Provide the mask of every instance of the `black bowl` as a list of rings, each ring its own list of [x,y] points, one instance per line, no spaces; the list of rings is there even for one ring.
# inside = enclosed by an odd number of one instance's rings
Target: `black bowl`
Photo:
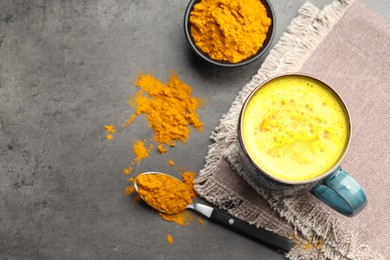
[[[216,60],[212,59],[209,55],[205,53],[196,46],[194,41],[191,35],[190,28],[191,25],[189,20],[192,9],[195,4],[200,2],[202,0],[191,0],[188,5],[185,12],[184,23],[184,28],[186,37],[191,47],[196,54],[204,60],[212,64],[224,67],[239,67],[250,63],[256,60],[262,56],[267,50],[271,44],[273,39],[276,28],[275,21],[275,15],[272,7],[269,0],[260,0],[266,9],[268,17],[272,18],[271,19],[271,24],[267,33],[266,38],[263,43],[263,45],[257,52],[257,53],[237,63],[233,63],[225,61]]]

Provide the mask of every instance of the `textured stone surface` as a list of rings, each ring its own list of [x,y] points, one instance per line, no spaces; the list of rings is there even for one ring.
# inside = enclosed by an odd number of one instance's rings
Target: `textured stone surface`
[[[108,124],[121,125],[132,111],[125,100],[137,91],[132,85],[139,71],[150,72],[165,82],[171,70],[175,70],[181,79],[192,86],[194,95],[205,98],[208,104],[199,111],[205,125],[203,133],[193,131],[187,143],[178,145],[163,156],[155,153],[136,166],[135,173],[157,170],[176,175],[180,174],[166,162],[169,158],[190,171],[199,171],[203,165],[211,132],[219,123],[220,118],[228,109],[235,96],[261,65],[262,60],[238,69],[216,68],[202,62],[192,53],[185,39],[183,29],[183,16],[188,1],[113,0],[81,1],[40,0],[20,1],[0,0],[0,259],[243,259],[283,259],[282,255],[207,221],[202,226],[195,221],[191,225],[184,227],[164,222],[146,206],[134,203],[131,198],[122,195],[128,177],[122,174],[122,169],[129,165],[133,157],[131,146],[136,139],[151,138],[151,132],[144,119],[138,118],[132,126],[125,128],[110,141],[106,140],[103,125]],[[273,1],[277,19],[277,31],[274,43],[280,38],[303,1]],[[389,18],[390,4],[386,1],[366,0],[376,10]],[[167,233],[173,235],[174,243],[169,245],[166,240]],[[320,7],[331,1],[322,0],[314,2]]]

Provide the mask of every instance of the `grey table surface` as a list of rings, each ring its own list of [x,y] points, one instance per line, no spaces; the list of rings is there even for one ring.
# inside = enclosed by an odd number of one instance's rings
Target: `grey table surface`
[[[218,68],[201,62],[191,51],[183,33],[183,16],[188,0],[155,1],[147,0],[68,0],[20,0],[16,1],[0,0],[0,259],[283,259],[282,255],[235,233],[207,221],[202,226],[195,221],[185,227],[166,222],[148,208],[122,195],[128,179],[121,173],[134,157],[131,146],[137,139],[150,138],[152,133],[145,120],[141,118],[117,134],[112,141],[106,140],[102,125],[109,124],[120,125],[133,111],[126,101],[128,96],[137,92],[133,85],[138,72],[150,72],[162,81],[167,81],[170,71],[175,70],[180,78],[193,88],[193,95],[207,98],[207,104],[199,110],[201,120],[205,123],[203,133],[192,131],[187,143],[178,145],[163,156],[155,152],[136,166],[134,175],[142,171],[159,170],[175,175],[180,174],[167,164],[167,157],[189,170],[196,172],[202,169],[210,141],[209,136],[241,88],[257,71],[263,60],[259,60],[247,66],[235,69]],[[277,19],[277,28],[274,45],[297,13],[304,0],[272,0]],[[390,2],[385,0],[364,0],[382,15],[390,19]],[[319,8],[332,1],[312,0]],[[169,245],[166,241],[167,234],[174,236],[174,243]]]

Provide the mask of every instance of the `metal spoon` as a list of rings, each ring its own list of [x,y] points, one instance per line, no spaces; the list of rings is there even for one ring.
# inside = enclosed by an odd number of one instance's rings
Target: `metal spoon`
[[[210,219],[220,224],[246,236],[252,239],[276,250],[285,252],[289,252],[293,244],[292,240],[269,231],[257,227],[234,217],[225,212],[218,209],[201,203],[194,202],[191,204],[187,205],[186,209],[190,209],[197,212]],[[167,174],[158,172],[146,172],[139,175],[154,174],[160,174],[168,176],[171,178],[178,179]],[[134,188],[138,194],[137,178],[134,181]],[[149,205],[159,211],[166,213],[150,204]],[[140,196],[143,200],[145,199],[141,196]],[[176,212],[175,214],[180,212]]]

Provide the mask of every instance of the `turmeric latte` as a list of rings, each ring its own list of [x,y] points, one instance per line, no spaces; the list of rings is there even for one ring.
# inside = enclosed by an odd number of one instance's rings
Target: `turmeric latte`
[[[348,144],[350,132],[348,117],[343,105],[337,96],[327,87],[321,83],[312,79],[300,76],[284,76],[272,80],[268,82],[255,92],[248,102],[243,115],[241,126],[243,141],[249,154],[254,162],[263,170],[271,176],[283,181],[301,181],[313,179],[323,174],[335,166],[342,156]]]
[[[262,46],[271,23],[271,19],[267,16],[267,12],[260,0],[203,0],[193,6],[193,9],[190,14],[191,34],[196,46],[213,59],[226,62],[237,63],[251,56],[255,55]]]

